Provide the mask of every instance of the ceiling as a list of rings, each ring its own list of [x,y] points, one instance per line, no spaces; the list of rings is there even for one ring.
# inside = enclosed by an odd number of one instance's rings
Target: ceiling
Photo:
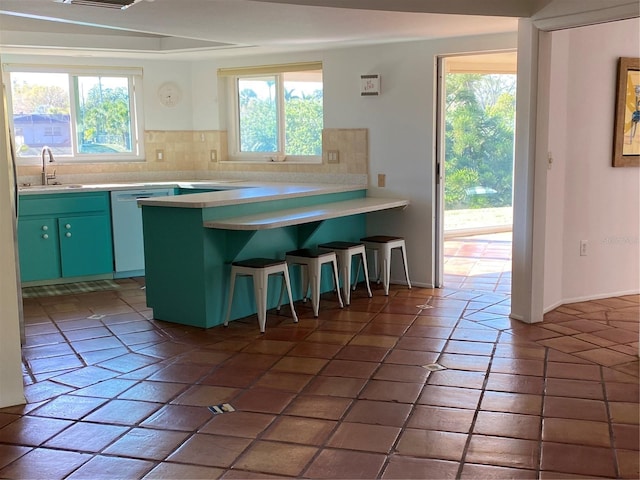
[[[280,0],[140,0],[125,10],[63,4],[55,0],[0,0],[0,53],[189,59],[338,48],[353,46],[517,31],[518,17],[532,17],[549,12],[555,14],[584,8],[601,8],[602,3],[630,4],[637,0],[491,0]]]

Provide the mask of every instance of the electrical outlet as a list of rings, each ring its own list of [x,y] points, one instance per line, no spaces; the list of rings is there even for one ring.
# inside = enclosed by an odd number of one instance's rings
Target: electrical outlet
[[[210,161],[213,162],[217,162],[217,150],[213,149],[211,150],[210,151]]]
[[[327,153],[327,163],[332,164],[338,164],[339,162],[339,151],[337,150],[328,150]]]
[[[386,186],[386,174],[378,174],[378,179],[377,181],[378,187],[383,188]]]
[[[163,149],[157,149],[156,152],[156,161],[157,161],[161,162],[165,160],[165,154]]]
[[[206,134],[202,133],[200,135],[200,140],[201,142],[205,142],[205,135]]]
[[[580,256],[587,256],[588,250],[588,241],[586,240],[581,240],[580,243]]]

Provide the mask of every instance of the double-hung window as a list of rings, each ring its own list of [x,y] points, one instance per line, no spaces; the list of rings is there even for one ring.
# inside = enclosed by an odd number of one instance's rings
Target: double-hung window
[[[229,79],[230,104],[229,155],[231,160],[262,161],[281,160],[285,158],[289,162],[322,162],[323,96],[322,64],[318,62],[312,63],[262,66],[219,70],[219,76]]]
[[[28,66],[11,64],[4,66],[8,95],[14,146],[16,155],[21,163],[29,163],[29,159],[40,158],[43,147],[49,147],[58,161],[100,162],[117,160],[131,161],[144,159],[141,101],[142,69],[136,69]]]

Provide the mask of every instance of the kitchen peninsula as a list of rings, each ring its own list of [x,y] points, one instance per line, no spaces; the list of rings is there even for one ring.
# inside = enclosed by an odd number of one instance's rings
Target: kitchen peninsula
[[[254,257],[284,258],[285,252],[335,240],[357,241],[366,234],[366,214],[383,210],[405,208],[408,200],[368,197],[364,185],[296,184],[256,184],[239,182],[229,190],[139,200],[143,213],[147,302],[156,319],[206,328],[222,324],[226,313],[231,262]],[[241,278],[237,283],[231,318],[236,319],[256,313],[252,286],[249,278]],[[269,288],[269,308],[275,307],[279,291],[279,279],[273,278],[275,288]],[[292,278],[295,299],[302,297],[295,273]]]

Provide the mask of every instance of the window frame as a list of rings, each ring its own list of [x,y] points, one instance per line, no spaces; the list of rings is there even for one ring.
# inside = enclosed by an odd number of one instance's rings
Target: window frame
[[[11,73],[37,73],[48,74],[61,73],[68,75],[69,89],[69,104],[71,155],[57,154],[55,158],[57,164],[80,164],[130,162],[142,162],[146,161],[144,145],[142,69],[138,68],[61,66],[9,64],[3,64],[3,82],[7,86],[6,90],[8,117],[8,121],[11,131],[15,133],[11,77]],[[121,77],[127,79],[129,94],[129,116],[132,152],[84,153],[79,152],[77,131],[79,96],[77,89],[77,77],[91,77]],[[17,165],[36,165],[41,163],[40,154],[33,156],[16,156]]]
[[[306,71],[322,70],[322,64],[314,64],[316,68],[296,68],[296,63],[292,68],[288,69],[286,65],[247,67],[248,73],[236,72],[232,74],[218,73],[227,78],[228,114],[228,157],[231,162],[271,162],[271,157],[281,157],[286,155],[286,163],[322,164],[323,155],[290,155],[285,153],[286,143],[285,92],[285,82],[284,78],[286,74],[298,71]],[[279,148],[279,152],[242,152],[240,146],[240,100],[239,81],[243,79],[260,78],[275,77],[275,87],[278,131],[277,135]],[[324,93],[323,95],[323,118],[324,116]],[[323,76],[323,93],[324,91],[324,74]]]

